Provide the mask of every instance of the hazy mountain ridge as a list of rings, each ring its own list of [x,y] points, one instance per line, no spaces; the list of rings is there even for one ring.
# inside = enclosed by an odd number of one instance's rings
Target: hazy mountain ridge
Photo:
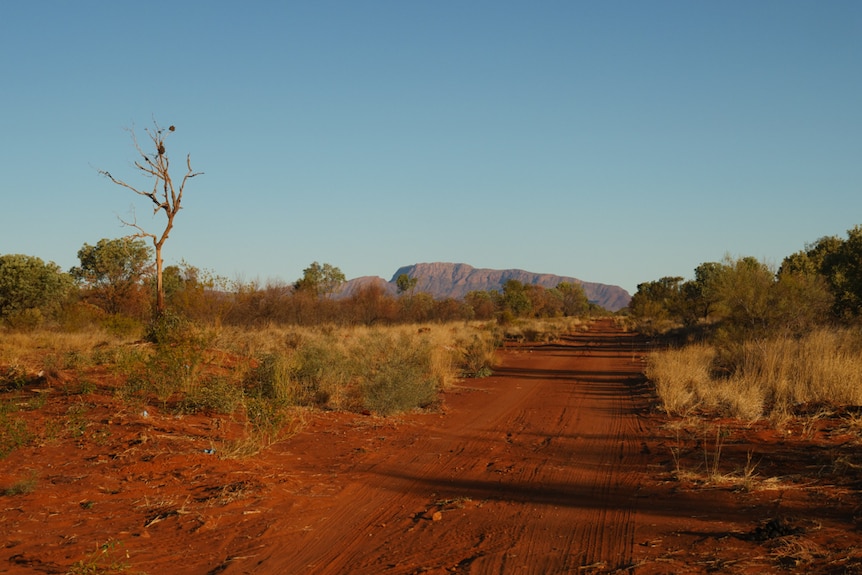
[[[612,311],[616,311],[627,306],[631,298],[627,291],[618,286],[592,282],[586,282],[576,278],[551,274],[536,273],[518,269],[497,270],[484,268],[475,268],[467,264],[435,262],[437,263],[420,263],[399,268],[389,281],[375,276],[365,276],[348,281],[341,291],[341,296],[349,296],[362,288],[371,284],[377,284],[392,295],[397,294],[396,280],[400,275],[405,274],[412,278],[417,278],[416,293],[427,293],[438,299],[447,298],[461,299],[471,291],[501,290],[506,281],[513,279],[525,284],[540,285],[546,288],[555,288],[561,281],[581,285],[590,301]]]

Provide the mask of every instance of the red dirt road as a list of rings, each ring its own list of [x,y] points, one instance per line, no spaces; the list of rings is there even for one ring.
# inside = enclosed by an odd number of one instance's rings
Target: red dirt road
[[[116,401],[108,385],[87,396],[53,396],[43,408],[27,412],[38,426],[65,425],[40,444],[14,450],[0,465],[0,573],[51,573],[355,575],[629,573],[639,575],[686,573],[862,573],[859,435],[839,413],[777,431],[764,422],[752,425],[700,418],[671,422],[656,412],[652,393],[641,377],[644,340],[599,321],[586,333],[548,344],[507,348],[492,378],[464,381],[445,393],[441,411],[386,419],[345,413],[312,413],[299,434],[249,459],[223,459],[206,451],[231,439],[231,421],[202,415],[177,416],[150,408],[148,415]],[[705,464],[715,460],[717,429],[722,438],[720,472],[736,479],[747,460],[757,467],[750,486],[740,490],[738,481],[706,479]]]
[[[446,414],[421,417],[404,424],[393,445],[386,434],[335,437],[313,430],[284,447],[284,466],[299,474],[298,484],[309,490],[268,511],[266,525],[236,555],[249,557],[227,563],[225,573],[405,574],[410,573],[508,573],[539,574],[615,570],[632,566],[639,501],[638,477],[647,470],[641,416],[647,406],[632,339],[603,325],[582,337],[570,337],[557,344],[510,353],[493,378],[468,383],[446,395]],[[341,456],[332,459],[328,468],[320,470],[315,452],[342,443]],[[310,457],[315,466],[306,468],[303,462]]]

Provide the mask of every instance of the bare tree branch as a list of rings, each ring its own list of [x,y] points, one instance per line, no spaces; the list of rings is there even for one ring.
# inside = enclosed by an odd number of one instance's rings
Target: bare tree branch
[[[133,129],[128,129],[135,149],[144,162],[135,161],[134,166],[146,177],[154,179],[152,191],[146,191],[115,177],[107,170],[99,170],[100,174],[106,177],[114,183],[150,200],[154,206],[153,215],[163,210],[168,221],[161,235],[150,233],[137,224],[136,218],[130,222],[119,219],[125,225],[139,231],[131,237],[151,237],[155,248],[157,279],[157,311],[160,315],[164,310],[164,295],[162,283],[162,248],[173,227],[176,214],[182,209],[181,202],[186,183],[190,179],[204,173],[193,171],[189,154],[186,159],[187,171],[182,180],[179,189],[175,189],[170,172],[170,164],[165,145],[166,136],[175,131],[175,126],[171,125],[166,131],[159,127],[158,123],[154,121],[153,128],[144,128],[154,147],[154,153],[148,153],[143,150]]]

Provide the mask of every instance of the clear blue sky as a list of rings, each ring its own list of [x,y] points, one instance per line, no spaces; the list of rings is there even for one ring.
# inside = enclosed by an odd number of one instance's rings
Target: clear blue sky
[[[0,194],[0,253],[25,253],[71,268],[81,245],[128,234],[118,221],[134,204],[140,224],[159,232],[163,225],[144,200],[98,176],[98,168],[147,187],[130,165],[136,157],[126,128],[176,124],[167,149],[177,170],[187,152],[203,175],[191,181],[165,253],[168,264],[184,260],[232,279],[294,281],[313,260],[338,266],[350,278],[373,274],[389,279],[400,265],[446,260],[490,268],[518,268],[619,285],[633,293],[638,283],[674,274],[688,278],[699,263],[747,254],[774,263],[825,235],[841,235],[862,221],[862,3],[858,1],[452,1],[230,2],[218,1],[31,1],[0,4]]]

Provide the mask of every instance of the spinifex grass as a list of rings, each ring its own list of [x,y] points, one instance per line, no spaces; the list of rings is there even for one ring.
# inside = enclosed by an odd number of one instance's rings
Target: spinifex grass
[[[835,406],[862,405],[862,338],[857,330],[843,329],[834,330],[820,329],[800,338],[781,337],[747,342],[742,345],[738,361],[731,373],[713,373],[713,359],[717,351],[711,346],[700,344],[654,353],[649,358],[646,374],[654,384],[663,408],[669,413],[684,414],[694,409],[750,420],[765,416],[781,419],[794,411],[795,407],[814,404]]]

